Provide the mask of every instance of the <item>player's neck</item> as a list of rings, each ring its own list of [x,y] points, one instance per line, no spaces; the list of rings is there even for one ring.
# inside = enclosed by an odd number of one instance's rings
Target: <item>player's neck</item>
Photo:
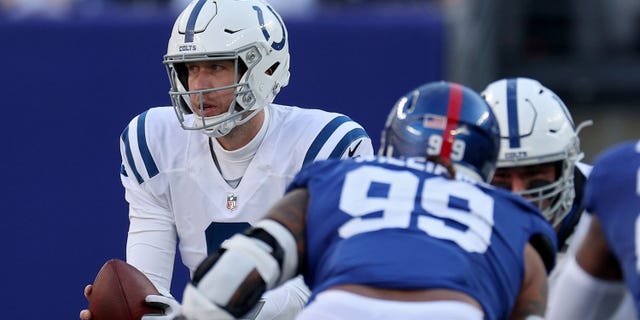
[[[209,137],[210,149],[213,161],[223,177],[231,187],[236,188],[240,182],[249,165],[253,159],[265,136],[268,129],[269,115],[268,110],[259,116],[264,117],[262,126],[250,141],[240,148],[232,150],[225,150],[218,140]]]
[[[265,110],[261,109],[258,113],[247,122],[234,128],[225,136],[216,138],[219,144],[227,151],[231,151],[239,149],[245,146],[254,139],[264,124],[265,116]]]

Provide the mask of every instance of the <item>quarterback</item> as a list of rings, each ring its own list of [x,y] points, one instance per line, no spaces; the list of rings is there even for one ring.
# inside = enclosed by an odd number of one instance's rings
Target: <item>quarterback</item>
[[[371,141],[364,128],[345,115],[318,110],[273,104],[273,100],[289,80],[289,65],[288,32],[282,19],[270,5],[260,0],[193,0],[174,23],[164,61],[171,86],[170,95],[173,106],[152,108],[134,118],[121,135],[120,147],[122,156],[121,178],[129,208],[130,223],[126,249],[127,261],[145,273],[163,295],[147,297],[147,302],[166,305],[166,317],[153,319],[172,319],[180,310],[180,304],[172,298],[169,291],[177,247],[183,263],[193,273],[200,262],[224,240],[262,218],[268,208],[280,198],[296,173],[306,164],[319,159],[355,157],[374,153]],[[261,310],[254,310],[258,319],[292,319],[307,301],[309,291],[299,277],[279,289],[265,293]],[[82,310],[80,319],[91,319],[90,311]]]

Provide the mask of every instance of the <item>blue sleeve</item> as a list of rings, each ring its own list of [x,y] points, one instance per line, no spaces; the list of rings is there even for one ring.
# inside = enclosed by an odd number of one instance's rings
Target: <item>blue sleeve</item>
[[[335,159],[329,159],[327,160],[321,160],[313,162],[303,165],[302,169],[298,172],[292,181],[287,188],[285,194],[295,189],[302,188],[308,188],[309,181],[315,176],[329,173],[334,165],[341,160]]]
[[[617,145],[606,150],[595,160],[593,168],[588,178],[583,201],[586,210],[593,213],[600,214],[605,212],[598,213],[598,207],[602,206],[601,201],[612,201],[618,198],[620,190],[624,190],[623,186],[619,185],[620,181],[625,181],[624,177],[635,175],[636,168],[629,161],[633,158],[632,154],[636,153],[635,149],[637,144],[636,142],[625,142]],[[633,188],[633,186],[624,186],[628,188]]]

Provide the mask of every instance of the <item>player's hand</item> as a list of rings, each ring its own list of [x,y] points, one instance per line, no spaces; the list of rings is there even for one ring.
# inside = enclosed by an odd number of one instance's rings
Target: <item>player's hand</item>
[[[164,314],[148,314],[143,316],[140,320],[169,320],[180,319],[182,312],[182,307],[178,301],[170,297],[166,297],[161,295],[147,295],[145,299],[146,303],[154,307],[159,308],[164,310]]]
[[[92,315],[91,313],[88,309],[84,309],[80,311],[79,318],[82,320],[90,320],[92,319]],[[88,297],[91,292],[93,286],[91,285],[87,285],[84,290],[84,295],[88,300]]]

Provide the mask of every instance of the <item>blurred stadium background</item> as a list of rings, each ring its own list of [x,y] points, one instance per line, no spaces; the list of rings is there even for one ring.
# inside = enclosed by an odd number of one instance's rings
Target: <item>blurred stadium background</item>
[[[5,303],[5,319],[73,319],[86,304],[81,292],[85,284],[90,283],[102,264],[110,258],[123,258],[127,227],[127,210],[119,180],[119,134],[132,117],[152,106],[168,105],[168,84],[162,61],[173,20],[187,1],[115,0],[0,0],[0,61],[4,62],[0,84],[6,118],[1,130],[4,136],[2,212],[7,219],[0,226],[0,238],[6,245],[0,270],[6,279],[0,297]],[[640,114],[640,8],[638,0],[483,0],[379,1],[365,0],[271,0],[275,8],[282,13],[290,33],[292,76],[290,85],[279,95],[275,102],[344,112],[365,126],[377,146],[385,115],[398,96],[424,82],[442,79],[461,82],[479,91],[491,81],[503,77],[526,76],[538,79],[561,96],[572,112],[577,123],[591,118],[595,123],[580,134],[587,161],[591,161],[602,149],[622,140],[640,138],[635,126]],[[178,264],[173,292],[179,297],[188,273]]]

